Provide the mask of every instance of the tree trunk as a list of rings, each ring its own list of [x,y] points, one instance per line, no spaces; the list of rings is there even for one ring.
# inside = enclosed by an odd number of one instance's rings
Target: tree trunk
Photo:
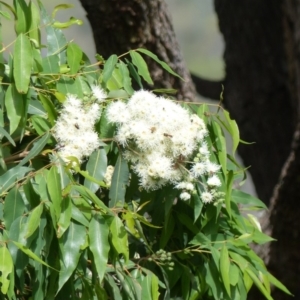
[[[215,0],[215,7],[219,17],[220,28],[224,36],[226,47],[224,55],[226,66],[225,91],[225,102],[232,115],[238,122],[242,139],[249,141],[256,141],[255,145],[241,147],[239,152],[247,165],[251,165],[251,173],[259,196],[267,203],[271,198],[269,211],[264,221],[267,225],[263,226],[277,241],[269,244],[264,253],[268,269],[291,290],[298,300],[300,296],[300,253],[298,249],[300,211],[299,201],[300,197],[300,124],[299,120],[300,78],[300,0],[287,1],[273,0],[264,1],[256,0]],[[275,290],[272,296],[277,300],[292,299],[279,290]],[[259,299],[261,295],[253,293],[248,299]]]
[[[252,145],[243,145],[239,148],[239,152],[246,166],[251,166],[250,170],[258,195],[264,202],[268,203],[279,177],[281,169],[289,153],[296,120],[296,113],[295,94],[289,83],[288,62],[285,51],[284,42],[283,15],[280,0],[215,0],[215,8],[219,18],[219,26],[224,38],[226,47],[224,55],[226,70],[224,101],[233,118],[237,120],[240,130],[242,139],[248,142],[256,142]]]
[[[159,88],[173,88],[178,89],[177,98],[193,101],[195,97],[195,90],[188,71],[185,66],[177,43],[169,14],[167,10],[167,6],[163,0],[149,0],[145,1],[135,0],[80,0],[87,13],[87,15],[92,27],[97,51],[107,59],[112,53],[123,54],[129,50],[142,47],[151,51],[168,64],[176,72],[185,79],[183,81],[162,70],[161,66],[150,60],[149,65],[154,83],[154,87]]]

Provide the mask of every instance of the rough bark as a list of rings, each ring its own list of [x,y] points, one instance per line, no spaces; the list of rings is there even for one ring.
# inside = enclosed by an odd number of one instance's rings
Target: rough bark
[[[225,50],[224,57],[226,65],[226,71],[224,101],[233,118],[237,120],[243,140],[256,143],[250,146],[240,146],[239,152],[246,166],[251,166],[250,170],[259,198],[268,203],[279,177],[281,169],[290,151],[290,147],[296,122],[296,107],[294,94],[289,83],[288,63],[284,45],[283,13],[280,0],[243,0],[215,0],[215,7],[219,20],[219,26],[225,41]]]
[[[97,51],[105,58],[109,57],[112,53],[119,54],[124,53],[131,49],[142,47],[151,51],[173,68],[174,71],[184,78],[184,82],[162,70],[162,68],[149,59],[149,65],[154,83],[154,87],[163,88],[173,88],[178,89],[177,97],[180,99],[193,100],[195,97],[195,90],[188,71],[185,66],[177,43],[169,14],[164,0],[149,0],[145,1],[135,0],[104,0],[100,1],[94,0],[80,0],[87,13],[87,15],[92,27]]]

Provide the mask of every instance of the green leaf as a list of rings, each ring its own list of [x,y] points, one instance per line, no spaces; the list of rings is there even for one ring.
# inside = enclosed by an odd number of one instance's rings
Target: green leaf
[[[72,94],[77,95],[78,93],[77,87],[75,84],[75,83],[74,79],[70,78],[65,78],[63,77],[59,79],[57,83],[57,90],[61,93],[66,95],[68,94]]]
[[[80,247],[85,243],[86,237],[86,228],[78,223],[71,222],[69,227],[62,237],[59,241],[60,255],[60,261],[61,269],[59,275],[59,279],[57,292],[59,291],[71,276],[78,265],[79,257],[80,259],[81,252]]]
[[[9,231],[10,227],[14,220],[21,216],[24,213],[25,209],[25,205],[23,201],[22,197],[16,186],[14,188],[10,190],[5,199],[4,206],[4,213],[3,217],[5,225],[7,231]]]
[[[46,132],[51,130],[51,126],[49,122],[45,119],[42,117],[35,115],[31,117],[32,124],[37,133],[41,136],[45,134]]]
[[[235,120],[231,120],[229,113],[225,109],[223,112],[226,119],[228,123],[229,127],[229,132],[231,136],[233,142],[232,149],[232,153],[234,154],[238,146],[240,139],[239,130],[237,124]]]
[[[129,71],[125,63],[121,61],[120,61],[118,66],[122,76],[123,82],[123,86],[125,90],[128,94],[128,95],[132,95],[134,92],[132,85]]]
[[[88,162],[87,163],[86,169],[92,177],[99,181],[103,180],[106,172],[107,164],[107,160],[106,151],[102,148],[93,152],[89,158]],[[99,189],[99,185],[87,179],[85,179],[84,184],[84,186],[88,188],[90,191],[95,192]]]
[[[51,26],[51,24],[53,20],[48,15],[41,1],[39,0],[38,3],[39,6],[41,11],[41,15],[43,22],[45,26],[47,37],[47,45],[48,55],[57,54],[58,54],[59,58],[60,64],[64,64],[66,62],[66,58],[65,51],[63,51],[67,43],[66,39],[64,35],[60,29],[55,28]]]
[[[38,7],[37,7],[33,1],[30,1],[29,5],[30,15],[29,35],[29,37],[33,40],[37,42],[37,46],[40,46],[40,15]]]
[[[83,55],[81,48],[76,44],[74,43],[70,43],[67,48],[67,58],[68,64],[70,68],[70,74],[76,74],[80,68],[80,63],[82,59],[82,55]]]
[[[113,216],[110,226],[111,237],[111,241],[115,249],[118,254],[123,254],[126,262],[127,262],[129,258],[128,239],[126,230],[122,222],[119,217],[115,216],[114,218]]]
[[[254,283],[261,292],[265,297],[265,298],[269,300],[273,300],[273,299],[261,282],[257,276],[255,274],[250,268],[246,268],[245,271],[250,277],[253,281]]]
[[[287,294],[292,296],[291,292],[277,279],[270,273],[268,271],[267,276],[271,284],[273,284],[273,285],[281,290]]]
[[[105,212],[107,212],[108,208],[105,205],[95,194],[85,187],[83,186],[76,185],[72,186],[72,190],[73,189],[80,193],[80,194],[84,199],[88,201],[92,201],[94,204],[100,208]]]
[[[232,187],[234,179],[234,174],[232,170],[230,170],[227,175],[226,186],[226,190],[225,201],[226,209],[230,217],[231,217],[231,197]]]
[[[240,190],[232,189],[231,198],[232,196],[232,201],[233,201],[240,204],[253,206],[256,207],[260,208],[267,209],[266,205],[260,200],[257,198]]]
[[[11,20],[11,17],[9,13],[5,11],[0,11],[0,15],[7,19],[7,20]]]
[[[231,263],[230,265],[230,269],[229,273],[230,275],[229,277],[230,281],[230,285],[234,286],[237,285],[239,279],[240,273],[239,269],[235,264]]]
[[[229,296],[231,295],[230,286],[230,272],[229,274],[230,268],[230,262],[226,245],[224,244],[221,250],[220,257],[220,270],[222,281]]]
[[[54,126],[57,118],[57,112],[55,107],[52,101],[48,97],[43,95],[40,92],[38,96],[44,108],[47,113],[48,117],[49,120],[51,125]]]
[[[113,54],[115,55],[111,55],[105,63],[104,65],[103,74],[102,72],[103,77],[102,79],[104,83],[108,83],[107,82],[110,78],[111,77],[116,64],[118,60],[118,59],[117,55]]]
[[[69,196],[65,196],[67,197],[64,197],[61,203],[61,212],[60,217],[58,221],[58,224],[57,237],[60,238],[68,228],[70,224],[71,220],[72,212],[72,202]]]
[[[126,62],[128,66],[128,68],[132,77],[133,77],[138,84],[140,89],[143,89],[143,85],[142,84],[141,79],[135,68],[133,64],[126,59]]]
[[[10,169],[2,175],[0,177],[0,195],[14,185],[17,180],[24,178],[25,174],[31,171],[33,169],[32,168],[17,166]]]
[[[5,246],[1,246],[3,247],[0,247],[0,268],[1,274],[0,279],[1,287],[1,291],[3,294],[7,294],[9,287],[10,283],[10,279],[8,279],[9,274],[13,272],[14,268],[12,258],[9,251],[8,250]]]
[[[59,174],[56,166],[52,166],[47,176],[47,187],[50,198],[53,204],[53,206],[55,213],[57,219],[59,219],[61,212],[62,193],[60,176]]]
[[[59,72],[59,56],[57,55],[49,55],[51,56],[47,56],[43,58],[42,59],[42,64],[43,72],[42,70],[41,74],[46,74],[50,75],[53,74],[58,74]]]
[[[17,129],[22,117],[24,113],[24,100],[23,95],[19,94],[17,90],[16,89],[14,84],[10,84],[8,88],[5,95],[5,106],[7,110],[7,116],[10,122],[9,121],[10,127],[10,134],[11,134]]]
[[[36,206],[40,205],[41,199],[42,198],[44,202],[48,198],[41,197],[43,196],[42,192],[41,195],[38,194],[33,187],[31,180],[26,180],[28,181],[24,184],[23,185],[23,190],[27,200],[31,207],[32,208],[36,207]],[[41,185],[38,186],[41,187]],[[46,190],[46,185],[45,188]]]
[[[41,152],[44,148],[48,141],[50,137],[50,132],[46,132],[46,134],[44,135],[35,142],[34,143],[32,148],[26,156],[22,160],[19,164],[21,166],[25,164],[30,160],[40,154]]]
[[[7,131],[2,127],[0,125],[0,139],[2,139],[3,136],[7,138],[10,143],[14,146],[16,146],[15,142],[14,141]],[[1,136],[2,134],[2,137]]]
[[[72,209],[71,213],[72,213],[71,215],[72,219],[78,222],[86,227],[90,226],[89,225],[89,223],[87,219],[83,214],[76,206],[72,205],[71,207]]]
[[[122,156],[123,155],[119,155],[117,162],[115,166],[114,172],[112,177],[112,181],[109,194],[110,201],[109,203],[109,207],[116,207],[114,206],[119,205],[123,206],[124,205],[126,189],[126,185],[128,184],[129,176],[129,170],[127,162]]]
[[[132,60],[132,63],[137,67],[139,75],[141,75],[145,81],[149,84],[153,85],[153,81],[152,80],[146,63],[142,56],[138,53],[134,51],[131,51],[129,52]]]
[[[14,0],[14,5],[16,14],[15,29],[16,32],[18,36],[19,35],[23,33],[25,34],[27,31],[28,21],[27,19],[29,15],[28,8],[28,7],[25,1],[23,0]]]
[[[98,214],[94,214],[90,222],[88,232],[90,244],[90,249],[93,254],[94,259],[94,263],[99,277],[101,283],[105,274],[108,257],[109,252],[110,248],[108,237],[109,237],[109,228],[105,220],[102,216]]]
[[[13,72],[16,88],[19,93],[23,94],[27,93],[29,85],[32,66],[33,66],[33,58],[31,45],[29,40],[27,36],[23,34],[20,34],[17,39],[15,45],[14,51],[13,68]]]
[[[175,72],[164,62],[159,59],[156,55],[149,51],[145,49],[139,48],[135,50],[145,54],[150,57],[163,67],[166,71],[175,76],[183,80],[185,80]]]
[[[114,134],[116,127],[114,124],[114,123],[109,122],[107,118],[107,110],[104,110],[104,111],[102,114],[100,121],[100,136],[102,139],[107,138],[111,138],[115,135]]]
[[[196,222],[196,221],[199,217],[202,211],[203,206],[203,202],[200,199],[199,195],[197,194],[192,194],[193,207],[194,211],[194,222]]]
[[[31,236],[39,226],[42,212],[43,212],[43,204],[39,204],[41,205],[36,206],[33,210],[29,216],[29,217],[26,228],[26,232],[24,237],[27,238]]]

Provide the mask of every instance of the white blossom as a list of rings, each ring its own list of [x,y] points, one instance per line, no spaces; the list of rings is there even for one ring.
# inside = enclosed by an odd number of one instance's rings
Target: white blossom
[[[207,192],[203,192],[201,195],[201,198],[204,203],[211,203],[213,200],[213,195],[209,192],[205,191]]]
[[[91,87],[92,91],[92,93],[96,99],[100,102],[102,102],[107,98],[107,94],[106,93],[100,86],[96,85],[92,85]]]
[[[186,192],[182,192],[179,197],[180,197],[181,200],[186,201],[190,199],[191,197],[191,195],[190,194]]]
[[[216,186],[220,186],[221,184],[221,182],[218,176],[216,175],[212,175],[214,176],[209,177],[207,181],[208,186],[214,187]]]

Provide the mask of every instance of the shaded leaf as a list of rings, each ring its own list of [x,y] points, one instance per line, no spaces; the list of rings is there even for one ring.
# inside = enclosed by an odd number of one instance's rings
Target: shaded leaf
[[[57,292],[60,290],[70,277],[77,266],[81,253],[80,247],[85,243],[86,237],[86,228],[78,223],[71,222],[67,230],[59,241],[60,255],[60,260],[61,270],[59,274],[59,279]]]
[[[4,206],[4,215],[3,215],[5,226],[7,231],[9,231],[11,225],[14,221],[15,220],[23,214],[25,209],[25,205],[23,201],[22,197],[16,186],[14,188],[10,190],[5,199]]]
[[[68,228],[70,224],[71,220],[72,212],[72,202],[69,196],[65,196],[67,197],[64,197],[61,203],[61,212],[60,217],[58,221],[58,224],[57,237],[60,238]]]
[[[90,249],[93,254],[95,265],[99,277],[100,283],[103,279],[105,274],[109,251],[110,247],[108,238],[109,234],[109,228],[105,220],[102,216],[98,214],[94,214],[90,222],[89,227],[89,232],[88,230],[90,245]]]
[[[26,156],[22,160],[19,164],[21,166],[25,164],[30,160],[40,154],[41,152],[44,148],[47,143],[50,136],[50,132],[46,132],[46,134],[44,135],[35,142],[34,141],[33,146],[32,148]]]
[[[229,259],[228,252],[226,245],[224,244],[221,250],[220,257],[220,270],[222,281],[229,296],[231,295],[230,286],[230,272],[229,274],[230,268],[230,263]]]
[[[106,172],[107,164],[107,160],[106,151],[102,148],[95,151],[91,154],[87,163],[86,170],[88,171],[89,175],[99,181],[103,180]],[[90,191],[95,192],[99,189],[99,185],[98,184],[87,179],[85,179],[84,184],[84,186],[88,188]]]
[[[117,162],[115,166],[114,171],[112,178],[111,185],[109,193],[110,203],[109,201],[109,206],[112,207],[119,205],[123,206],[124,204],[125,199],[126,187],[128,183],[129,177],[129,170],[127,162],[122,156],[123,155],[119,155]]]
[[[232,200],[237,203],[254,206],[260,208],[267,209],[266,205],[260,200],[257,198],[240,190],[232,189],[231,196]]]
[[[56,166],[52,166],[47,176],[47,189],[51,200],[53,204],[53,206],[55,213],[57,219],[59,219],[61,211],[62,194],[61,189],[61,183],[60,176],[58,173],[57,167]]]

